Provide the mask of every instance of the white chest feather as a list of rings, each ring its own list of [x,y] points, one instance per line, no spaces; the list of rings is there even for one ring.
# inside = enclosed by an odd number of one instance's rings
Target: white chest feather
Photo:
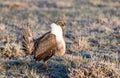
[[[57,26],[54,22],[52,25],[51,23],[51,33],[56,35],[56,38],[58,41],[63,39],[63,33],[62,29],[58,24]]]
[[[64,41],[62,28],[58,25],[57,26],[54,22],[52,25],[51,23],[51,33],[55,35],[56,35],[56,39],[58,43],[58,50],[59,48],[61,52],[56,52],[57,57],[58,56],[62,56],[65,52],[65,41]]]

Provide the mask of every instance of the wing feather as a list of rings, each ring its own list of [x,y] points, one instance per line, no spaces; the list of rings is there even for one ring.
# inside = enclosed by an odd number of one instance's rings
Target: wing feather
[[[39,59],[40,58],[42,59],[47,56],[47,54],[49,54],[48,52],[50,52],[50,51],[54,51],[54,49],[56,49],[57,46],[56,45],[58,43],[56,42],[56,36],[53,34],[48,33],[43,38],[37,41],[38,42],[36,47],[36,50],[35,50],[35,58]],[[46,54],[45,53],[46,53]]]

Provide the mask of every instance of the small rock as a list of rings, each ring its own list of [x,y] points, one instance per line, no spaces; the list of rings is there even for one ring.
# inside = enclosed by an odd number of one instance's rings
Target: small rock
[[[5,24],[2,24],[1,22],[0,26],[0,30],[4,31],[5,29]]]
[[[5,48],[4,47],[0,47],[0,51],[4,51]]]
[[[83,58],[91,58],[91,55],[89,53],[85,53],[84,55],[83,53]]]

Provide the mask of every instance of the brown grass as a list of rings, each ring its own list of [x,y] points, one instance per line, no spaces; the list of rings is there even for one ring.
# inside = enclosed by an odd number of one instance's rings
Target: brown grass
[[[82,36],[78,38],[76,38],[76,41],[71,45],[69,49],[70,49],[71,52],[79,52],[84,51],[87,47],[88,49],[89,45],[88,38],[86,37],[82,37]]]
[[[110,65],[107,63],[103,63],[93,62],[87,65],[83,65],[78,68],[79,70],[74,69],[76,70],[72,69],[71,72],[70,77],[73,78],[88,78],[86,77],[93,78],[110,78],[108,77],[113,78],[119,78],[120,77],[119,73],[114,69],[116,69],[114,65]]]

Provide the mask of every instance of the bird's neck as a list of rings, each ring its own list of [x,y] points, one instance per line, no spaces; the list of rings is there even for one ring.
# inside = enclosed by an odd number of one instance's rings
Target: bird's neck
[[[57,39],[59,39],[63,38],[63,29],[58,25],[54,23],[52,24],[51,25],[51,33],[55,35]]]

